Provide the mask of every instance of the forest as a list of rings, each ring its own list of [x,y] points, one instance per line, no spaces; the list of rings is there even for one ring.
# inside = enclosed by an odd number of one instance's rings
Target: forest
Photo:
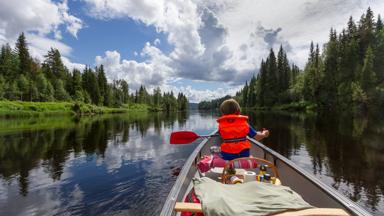
[[[319,46],[311,41],[308,60],[303,70],[294,64],[290,64],[285,51],[281,45],[277,55],[272,48],[267,58],[262,61],[257,76],[253,76],[250,81],[246,83],[242,90],[236,93],[235,97],[243,107],[262,109],[274,109],[319,110],[330,110],[341,111],[345,110],[364,111],[384,106],[384,34],[383,23],[379,14],[376,20],[372,11],[369,7],[365,14],[361,16],[359,21],[355,22],[351,16],[348,22],[347,26],[338,33],[332,27],[329,34],[329,41],[323,46],[322,53]],[[199,104],[200,109],[216,109],[222,101],[229,96],[210,101],[204,101]]]
[[[77,103],[93,104],[97,106],[114,107],[120,107],[125,104],[148,104],[152,111],[167,111],[184,110],[188,109],[188,99],[184,94],[180,93],[176,96],[173,92],[161,92],[159,87],[155,88],[150,94],[144,85],[134,92],[129,93],[129,83],[125,80],[115,80],[108,82],[103,65],[97,66],[93,69],[88,66],[82,71],[75,69],[71,71],[64,65],[59,50],[52,47],[45,56],[42,63],[32,57],[29,51],[25,34],[21,33],[18,38],[13,50],[9,44],[2,45],[0,56],[0,100],[40,102],[67,101]]]

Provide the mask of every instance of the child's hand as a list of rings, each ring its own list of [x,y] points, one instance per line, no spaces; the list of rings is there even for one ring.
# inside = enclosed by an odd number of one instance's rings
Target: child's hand
[[[268,130],[264,128],[263,129],[262,133],[264,137],[268,137],[269,135],[269,130]]]

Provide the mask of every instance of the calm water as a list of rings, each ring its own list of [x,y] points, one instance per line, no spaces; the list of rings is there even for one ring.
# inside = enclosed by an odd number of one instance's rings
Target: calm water
[[[192,130],[202,134],[208,134],[216,129],[215,114],[191,112],[166,115],[160,114],[112,115],[78,119],[64,117],[52,118],[0,120],[0,215],[158,215],[168,193],[177,177],[178,172],[196,144],[177,146],[168,144],[171,130]],[[249,113],[251,122],[257,126],[271,129],[271,135],[264,143],[276,150],[376,215],[384,214],[384,131],[384,121],[377,117],[353,117],[302,115],[296,115],[281,113]]]

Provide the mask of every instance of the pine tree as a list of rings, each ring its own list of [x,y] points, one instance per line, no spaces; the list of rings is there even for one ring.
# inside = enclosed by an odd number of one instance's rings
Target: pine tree
[[[17,82],[15,81],[13,81],[9,83],[7,87],[9,87],[6,90],[5,97],[10,100],[20,100],[20,90],[18,88]]]
[[[18,70],[20,74],[29,74],[31,71],[31,60],[29,52],[27,45],[26,39],[24,33],[21,33],[18,38],[16,44],[16,52],[18,56],[19,62],[19,70]]]
[[[269,91],[265,88],[267,88],[267,67],[266,62],[263,61],[265,60],[262,60],[260,68],[260,73],[259,71],[260,76],[256,91],[257,91],[257,99],[259,106],[263,107],[264,106],[267,104],[265,102],[266,98],[266,92]]]
[[[18,77],[17,84],[19,92],[20,97],[19,100],[24,101],[26,101],[29,95],[28,87],[29,85],[28,81],[24,75],[22,74]]]
[[[373,49],[374,47],[374,69],[378,83],[383,83],[384,81],[384,63],[383,65],[384,57],[384,29],[383,29],[380,16],[379,16],[376,27],[375,43]]]
[[[374,16],[372,11],[369,6],[366,13],[362,15],[359,23],[359,27],[358,32],[359,30],[360,51],[360,55],[363,60],[366,51],[368,47],[372,45],[374,41],[374,30],[375,26],[374,21]]]
[[[335,109],[337,101],[337,88],[338,84],[336,80],[338,76],[338,63],[337,61],[338,57],[338,53],[337,42],[338,44],[336,33],[332,28],[330,34],[330,40],[327,45],[325,52],[326,52],[326,56],[324,62],[324,76],[321,82],[321,88],[319,94],[319,99],[318,104],[324,108],[331,109]]]
[[[1,73],[0,75],[0,100],[5,98],[5,92],[6,88],[7,88],[5,79]]]
[[[19,61],[17,53],[14,52],[9,45],[10,44],[6,44],[1,47],[0,58],[0,75],[3,75],[5,79],[10,79],[10,80],[14,79],[18,76],[19,66]]]
[[[249,86],[247,96],[248,94],[247,99],[248,97],[247,106],[245,107],[251,107],[255,106],[256,102],[256,78],[253,76],[251,79]]]
[[[90,98],[92,103],[98,105],[101,99],[98,82],[97,76],[90,68],[86,67],[82,75],[82,85],[84,90],[86,91]],[[85,97],[87,96],[85,95],[84,95]]]
[[[374,71],[373,70],[373,65],[374,57],[372,48],[369,46],[367,49],[367,51],[364,59],[364,63],[362,71],[360,78],[360,84],[363,90],[366,92],[373,88],[376,81],[376,76]]]
[[[280,46],[280,49],[278,53],[277,64],[277,74],[279,87],[278,90],[278,98],[280,103],[284,103],[288,101],[288,96],[287,91],[289,87],[289,79],[290,71],[289,62],[286,54],[282,46]]]
[[[347,26],[347,34],[350,38],[351,39],[356,37],[357,35],[356,36],[357,32],[357,27],[352,17],[352,15],[349,19]]]
[[[154,104],[156,107],[160,106],[161,102],[161,91],[159,87],[158,86],[155,90],[154,88],[154,94],[153,92],[154,98]]]
[[[284,53],[285,55],[283,48],[281,44],[279,51],[278,50],[277,63],[277,69],[278,87],[279,87],[278,92],[279,93],[283,92],[285,87],[285,73]]]
[[[378,16],[375,28],[377,34],[379,32],[383,29],[384,26],[383,23],[381,19],[381,17],[379,14]]]
[[[128,83],[124,80],[122,80],[120,86],[121,84],[122,98],[122,102],[124,103],[128,103],[129,97],[129,88]]]
[[[59,79],[58,78],[55,82],[55,91],[54,96],[56,100],[61,101],[68,101],[70,97],[68,93],[66,92],[63,81]]]
[[[38,94],[37,99],[39,101],[51,101],[53,100],[54,90],[52,84],[48,81],[43,73],[41,73],[37,75],[36,80],[36,86],[38,90]]]
[[[264,101],[265,105],[270,107],[270,106],[274,105],[277,100],[278,92],[279,89],[278,84],[277,71],[277,67],[276,58],[273,50],[271,48],[269,56],[266,62],[266,89],[264,96]]]
[[[65,82],[68,77],[67,72],[67,70],[63,63],[61,59],[61,55],[58,49],[51,48],[45,56],[44,65],[45,65],[46,73],[47,78],[51,79],[51,81],[55,79],[61,79]]]
[[[242,90],[242,105],[243,107],[247,107],[248,101],[248,85],[247,80],[244,87]]]
[[[106,105],[105,100],[108,95],[106,94],[107,92],[107,85],[108,85],[106,77],[104,70],[104,66],[103,65],[99,65],[101,66],[95,71],[98,71],[98,83],[101,97],[101,101],[99,101],[105,105]]]
[[[80,101],[81,103],[84,99],[82,91],[82,82],[81,73],[79,70],[75,69],[74,69],[72,73],[71,85],[71,89],[70,93],[72,97],[75,101]]]

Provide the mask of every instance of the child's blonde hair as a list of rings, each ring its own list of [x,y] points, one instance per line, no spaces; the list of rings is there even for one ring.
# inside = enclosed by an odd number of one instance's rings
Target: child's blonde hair
[[[240,106],[238,102],[236,100],[232,99],[228,99],[228,100],[223,101],[221,105],[220,106],[220,110],[223,115],[236,114],[240,114]]]

